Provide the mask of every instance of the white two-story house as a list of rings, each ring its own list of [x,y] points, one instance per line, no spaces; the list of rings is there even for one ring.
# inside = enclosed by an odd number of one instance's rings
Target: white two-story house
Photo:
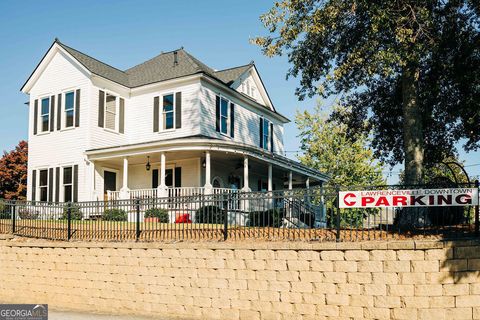
[[[243,66],[217,71],[205,65],[183,49],[167,52],[126,70],[120,70],[67,46],[56,39],[21,89],[29,98],[28,200],[58,202],[132,198],[226,192],[233,190],[252,191],[264,190],[268,191],[317,184],[326,180],[326,176],[284,156],[284,125],[290,120],[276,111],[253,62]]]

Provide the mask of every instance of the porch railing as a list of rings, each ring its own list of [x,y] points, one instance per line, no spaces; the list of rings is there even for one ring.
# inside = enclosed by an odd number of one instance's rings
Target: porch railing
[[[121,191],[107,191],[107,200],[112,201],[118,200],[139,199],[143,199],[156,198],[159,196],[158,189],[154,188],[155,189],[134,189],[127,191],[127,195],[126,199],[122,199],[121,195]],[[205,194],[205,187],[174,187],[172,188],[168,188],[167,193],[168,197],[185,197],[196,196]],[[224,188],[213,188],[212,194],[218,195],[219,194],[235,194],[240,191],[236,189]]]

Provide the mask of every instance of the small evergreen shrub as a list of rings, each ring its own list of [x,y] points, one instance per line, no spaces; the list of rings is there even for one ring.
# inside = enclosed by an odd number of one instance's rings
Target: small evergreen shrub
[[[102,217],[104,221],[127,221],[127,214],[124,210],[120,209],[109,209],[105,210]]]
[[[220,208],[216,206],[210,205],[199,208],[196,212],[195,215],[195,222],[198,223],[221,224],[225,223],[224,222],[225,216],[225,211]]]
[[[9,219],[11,218],[10,207],[2,201],[0,201],[0,219]]]
[[[73,220],[82,220],[82,213],[79,206],[76,204],[71,204],[71,208],[70,219]],[[62,217],[61,219],[68,220],[68,205],[66,205],[63,210]]]
[[[151,208],[145,211],[145,218],[156,218],[159,220],[157,221],[163,223],[167,223],[169,222],[169,218],[168,211],[164,209],[158,208]]]
[[[257,227],[273,227],[277,228],[282,225],[283,213],[284,210],[280,209],[271,209],[264,211],[258,211],[250,212],[248,216],[248,226]]]

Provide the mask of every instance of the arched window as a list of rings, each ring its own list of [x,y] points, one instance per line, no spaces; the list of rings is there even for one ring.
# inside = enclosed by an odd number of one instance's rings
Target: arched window
[[[217,176],[218,177],[214,177],[212,181],[212,186],[215,188],[222,188],[223,184],[223,182],[221,178]]]

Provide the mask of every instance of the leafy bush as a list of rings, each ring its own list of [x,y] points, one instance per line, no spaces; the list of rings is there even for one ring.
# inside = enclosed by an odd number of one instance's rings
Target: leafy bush
[[[210,205],[199,208],[196,212],[195,215],[195,223],[199,223],[223,224],[224,223],[225,215],[225,211],[220,208],[216,206]]]
[[[71,204],[71,208],[70,219],[73,220],[82,220],[82,213],[79,206],[76,204]],[[63,210],[62,217],[61,219],[67,220],[68,218],[68,205],[66,205]]]
[[[169,222],[169,218],[168,211],[164,209],[158,208],[151,208],[145,211],[145,218],[158,218],[158,222],[164,223],[168,223]]]
[[[120,209],[108,209],[104,211],[102,218],[106,221],[127,221],[127,214],[124,210]]]
[[[36,210],[25,208],[27,207],[23,207],[18,209],[18,217],[23,220],[26,219],[37,219],[39,215],[39,212],[35,211]]]
[[[11,217],[10,209],[9,206],[4,203],[5,202],[0,201],[0,219],[10,219]]]
[[[258,211],[250,212],[248,216],[248,226],[263,227],[279,227],[282,225],[282,221],[284,214],[284,209],[270,209],[265,211]]]

